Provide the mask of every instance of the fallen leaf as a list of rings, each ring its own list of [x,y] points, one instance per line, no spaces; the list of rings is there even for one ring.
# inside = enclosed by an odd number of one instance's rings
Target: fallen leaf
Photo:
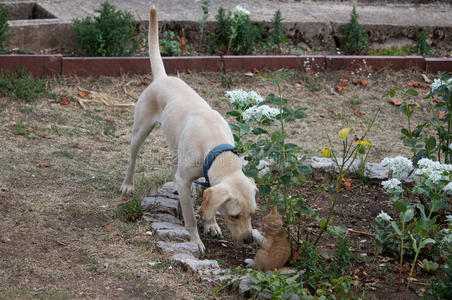
[[[46,162],[46,163],[39,164],[39,167],[42,168],[47,168],[51,167],[51,163],[50,162]]]
[[[192,74],[192,70],[188,68],[187,67],[186,72],[187,74],[191,75]]]
[[[359,84],[360,81],[357,79],[352,79],[352,83],[356,85]]]
[[[327,111],[330,113],[330,117],[334,118],[338,118],[338,116],[334,110],[330,109]]]
[[[217,79],[212,78],[214,79],[209,79],[209,81],[213,83],[217,83]]]
[[[353,114],[357,117],[361,117],[365,114],[363,113],[358,110],[353,110]]]
[[[259,73],[259,70],[257,68],[253,68],[252,71],[252,73],[257,74],[255,73]]]
[[[255,75],[251,72],[246,72],[248,73],[244,73],[244,76],[248,77],[252,77]]]
[[[368,85],[368,81],[366,80],[361,79],[360,81],[359,81],[361,85],[365,87],[366,86]]]
[[[120,239],[119,242],[120,245],[123,245],[124,244],[124,240],[122,239]]]
[[[424,74],[422,74],[422,76],[423,80],[427,83],[431,83],[432,81]]]
[[[352,185],[352,179],[350,178],[343,178],[342,181],[342,186],[346,188],[345,189],[351,192],[353,192]]]
[[[106,225],[105,227],[106,231],[111,231],[115,229],[115,225]]]
[[[304,84],[303,80],[299,80],[296,82],[300,85],[303,85]]]
[[[343,91],[343,87],[339,85],[337,85],[336,84],[335,89],[337,92],[342,92]]]
[[[121,200],[123,201],[127,201],[131,200],[131,198],[127,196],[122,196]]]
[[[340,81],[340,86],[345,87],[347,87],[349,83],[349,79],[345,78],[341,78]]]
[[[302,257],[300,253],[300,251],[298,251],[293,254],[293,259],[297,260],[298,261],[302,261]]]
[[[447,111],[439,111],[439,117],[438,115],[439,120],[445,120],[446,118]]]
[[[179,40],[180,44],[181,54],[181,56],[183,56],[186,43],[186,41],[184,37],[181,37]]]
[[[82,91],[80,91],[77,95],[82,98],[86,97],[87,93],[88,92]]]
[[[68,97],[64,97],[60,99],[60,104],[62,105],[66,105],[70,104],[71,99]]]
[[[403,102],[397,99],[389,99],[387,102],[394,105],[395,106],[400,106],[402,103]]]
[[[427,87],[425,83],[420,82],[412,80],[410,82],[409,80],[408,86],[418,88],[425,88]]]

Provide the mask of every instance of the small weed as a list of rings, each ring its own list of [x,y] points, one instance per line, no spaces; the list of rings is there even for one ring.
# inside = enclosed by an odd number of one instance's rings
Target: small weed
[[[413,46],[407,45],[401,48],[400,48],[396,46],[392,46],[388,48],[379,49],[377,50],[373,50],[369,52],[370,55],[383,56],[402,56],[415,54],[416,50]]]
[[[55,154],[57,156],[64,157],[69,159],[73,159],[74,157],[75,156],[71,153],[67,151],[63,150],[64,151],[57,151],[52,154]]]
[[[280,10],[277,10],[274,15],[271,21],[271,25],[272,31],[270,32],[269,41],[270,46],[276,46],[279,50],[281,46],[281,44],[286,43],[288,42],[288,38],[283,34],[282,29],[282,24],[283,18],[282,18]]]
[[[97,259],[95,258],[90,258],[88,261],[89,266],[88,267],[88,271],[92,272],[93,273],[97,273],[99,269],[99,264]]]
[[[116,7],[106,1],[95,11],[98,15],[93,19],[89,16],[81,20],[75,18],[73,29],[78,42],[77,52],[82,55],[91,56],[127,56],[133,54],[138,44],[132,39],[136,34],[134,28],[135,22],[131,13],[124,11],[116,10]]]
[[[8,21],[10,14],[8,9],[5,4],[1,3],[0,4],[0,53],[4,53],[6,52],[7,42],[12,34],[8,33],[9,29]]]
[[[34,107],[28,106],[23,106],[25,107],[20,107],[19,110],[21,113],[26,113],[32,111],[33,111]]]
[[[23,123],[22,121],[18,121],[11,127],[14,133],[14,134],[23,136],[28,137],[29,137],[28,128],[27,124]]]
[[[135,196],[132,200],[120,204],[119,207],[120,214],[125,217],[128,221],[134,222],[141,218],[142,217],[143,213],[141,206],[141,200],[139,197]]]
[[[107,136],[118,137],[115,133],[115,128],[108,126],[104,128],[103,134]]]
[[[350,104],[355,105],[361,105],[363,102],[363,100],[359,98],[352,98],[348,101],[350,101]]]
[[[5,73],[0,73],[0,95],[8,97],[15,99],[21,99],[27,101],[35,100],[41,97],[47,96],[49,93],[47,90],[47,83],[45,79],[34,78],[30,73],[23,68],[21,68],[15,71],[17,72]]]

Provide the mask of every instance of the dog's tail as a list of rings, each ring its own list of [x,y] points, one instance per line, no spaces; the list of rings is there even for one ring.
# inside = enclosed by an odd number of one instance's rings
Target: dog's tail
[[[155,8],[156,7],[152,7],[150,11],[150,18],[148,35],[149,51],[150,60],[151,68],[154,80],[163,77],[167,76],[161,56],[159,47],[158,24],[157,12]]]

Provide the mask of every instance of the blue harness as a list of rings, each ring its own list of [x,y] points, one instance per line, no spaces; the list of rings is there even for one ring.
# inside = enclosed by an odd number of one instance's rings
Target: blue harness
[[[213,148],[207,155],[204,161],[203,166],[203,172],[206,182],[202,182],[197,180],[193,181],[195,183],[205,187],[211,187],[210,182],[207,173],[216,157],[220,154],[226,151],[232,151],[234,154],[238,155],[234,150],[233,146],[229,144],[222,144]]]

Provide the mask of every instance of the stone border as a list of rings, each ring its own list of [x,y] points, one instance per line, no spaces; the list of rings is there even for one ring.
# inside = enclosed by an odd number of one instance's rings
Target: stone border
[[[425,58],[421,56],[335,56],[313,55],[311,56],[222,56],[168,57],[163,58],[167,73],[174,74],[181,72],[219,72],[223,71],[232,72],[251,72],[256,69],[260,71],[274,71],[281,68],[319,72],[325,72],[343,70],[352,71],[368,66],[375,70],[386,68],[397,70],[416,68],[434,73],[441,71],[452,72],[452,58]],[[149,74],[151,71],[148,57],[64,57],[60,55],[0,55],[0,71],[13,71],[17,68],[24,67],[35,76],[43,77],[48,76],[79,76],[83,77],[94,76],[119,76],[127,74]]]

